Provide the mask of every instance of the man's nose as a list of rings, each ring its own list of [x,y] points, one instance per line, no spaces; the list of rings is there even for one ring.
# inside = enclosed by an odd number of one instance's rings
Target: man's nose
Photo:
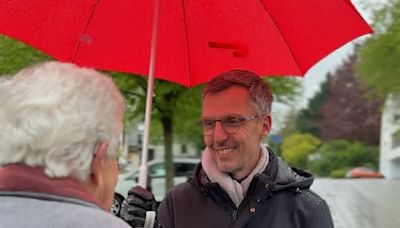
[[[218,121],[215,123],[214,134],[214,141],[216,142],[220,142],[226,140],[228,138],[228,134],[226,132],[223,128],[221,122],[222,121]]]

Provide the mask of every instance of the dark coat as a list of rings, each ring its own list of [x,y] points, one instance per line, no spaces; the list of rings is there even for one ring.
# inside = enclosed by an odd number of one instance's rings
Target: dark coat
[[[289,167],[280,160],[271,152],[269,163],[265,171],[254,176],[247,193],[239,208],[235,206],[225,191],[216,183],[210,183],[200,164],[197,168],[194,177],[187,182],[177,186],[168,194],[159,207],[158,216],[158,221],[163,228],[225,228],[229,227],[236,228],[250,227],[259,228],[331,228],[333,224],[329,208],[325,201],[312,191],[309,188],[313,181],[313,177],[306,172]]]

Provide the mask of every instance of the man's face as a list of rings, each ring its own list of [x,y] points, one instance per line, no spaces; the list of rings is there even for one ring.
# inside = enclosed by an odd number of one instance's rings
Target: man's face
[[[269,115],[265,115],[242,123],[239,130],[235,133],[231,134],[227,133],[222,127],[220,121],[216,122],[214,132],[210,135],[205,135],[204,138],[205,143],[210,149],[219,169],[223,172],[230,173],[236,179],[241,179],[247,176],[253,169],[258,162],[260,151],[260,142],[266,136],[270,130],[271,120]],[[213,94],[209,94],[203,99],[202,112],[202,119],[208,118],[213,119],[220,119],[227,116],[234,115],[245,117],[257,116],[258,114],[245,88],[237,86],[233,86],[220,92]]]

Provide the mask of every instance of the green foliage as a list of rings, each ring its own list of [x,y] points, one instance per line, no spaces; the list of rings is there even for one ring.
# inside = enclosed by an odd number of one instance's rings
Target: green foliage
[[[373,88],[376,93],[384,97],[393,92],[400,92],[400,66],[399,62],[400,56],[400,0],[392,0],[382,7],[374,11],[374,24],[375,32],[374,36],[370,37],[360,49],[358,53],[361,61],[356,65],[356,69],[359,74],[362,81],[369,88]]]
[[[197,86],[197,87],[186,89],[177,101],[177,105],[176,110],[177,114],[174,118],[175,129],[175,133],[179,142],[184,143],[191,143],[197,147],[202,148],[204,147],[202,133],[202,129],[199,121],[201,114],[201,92],[202,86]]]
[[[291,104],[292,102],[296,102],[302,90],[302,86],[301,82],[299,78],[291,77],[287,77],[282,76],[278,77],[266,77],[265,80],[271,88],[273,92],[274,96],[276,102],[278,102],[286,104]]]
[[[343,178],[345,177],[347,172],[350,169],[348,168],[339,168],[341,169],[336,169],[330,172],[329,176],[332,178]]]
[[[113,79],[116,84],[119,88],[125,99],[126,105],[126,112],[124,118],[125,128],[125,132],[129,132],[137,123],[143,123],[143,113],[144,111],[138,108],[140,101],[145,98],[145,93],[144,93],[138,89],[138,84],[140,80],[141,76],[139,75],[134,75],[125,73],[107,72]]]
[[[325,81],[321,83],[319,91],[310,99],[307,108],[301,110],[298,115],[297,122],[297,129],[301,132],[305,133],[309,133],[318,137],[322,135],[319,126],[315,122],[321,118],[320,110],[323,104],[324,105],[329,96],[329,87],[331,80],[331,75],[328,74]]]
[[[50,59],[50,57],[23,43],[9,38],[3,35],[0,35],[0,76],[3,75],[12,74],[25,67]]]
[[[298,112],[293,108],[291,108],[287,113],[286,117],[285,115],[285,121],[284,119],[283,124],[284,126],[279,130],[279,134],[284,137],[288,136],[295,133],[299,131],[297,127]]]
[[[374,146],[367,146],[359,142],[351,142],[344,140],[337,140],[322,145],[315,154],[317,158],[310,163],[310,168],[312,172],[320,176],[330,176],[332,171],[339,170],[346,170],[352,167],[361,166],[365,166],[370,167],[376,169],[378,165],[379,157],[379,152],[378,147]]]
[[[322,143],[319,139],[310,134],[301,134],[297,133],[290,136],[285,139],[282,145],[282,156],[286,162],[291,165],[295,166],[299,168],[306,169],[308,164],[309,155],[313,153],[318,147]]]

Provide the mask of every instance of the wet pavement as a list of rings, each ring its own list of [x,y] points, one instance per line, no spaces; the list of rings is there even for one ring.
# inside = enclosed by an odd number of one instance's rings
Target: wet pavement
[[[335,228],[400,228],[400,180],[370,179],[316,179],[311,188],[326,200],[331,210],[335,226]]]

